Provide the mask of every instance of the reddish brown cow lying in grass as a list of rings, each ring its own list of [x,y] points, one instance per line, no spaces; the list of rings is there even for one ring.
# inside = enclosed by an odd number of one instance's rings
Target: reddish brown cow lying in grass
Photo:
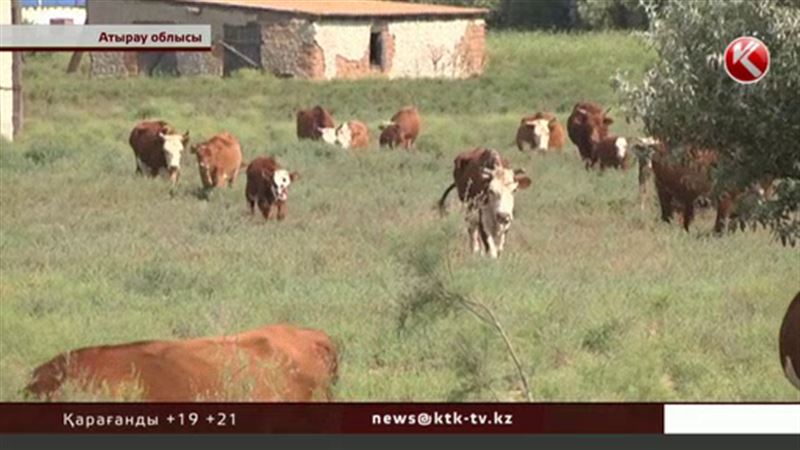
[[[526,176],[522,170],[511,170],[507,161],[495,150],[483,148],[478,148],[459,154],[454,160],[453,183],[446,189],[439,202],[439,208],[443,212],[447,196],[453,188],[457,188],[460,200],[467,204],[466,220],[473,252],[483,251],[492,258],[497,258],[504,248],[507,233],[513,220],[514,202],[514,195],[517,189],[526,189],[531,183],[530,178]]]
[[[577,146],[579,153],[588,170],[592,160],[594,145],[608,137],[609,127],[613,122],[607,115],[610,109],[604,111],[602,107],[596,103],[586,102],[582,102],[574,105],[573,110],[567,121],[567,130],[571,141]]]
[[[257,204],[265,220],[268,220],[273,206],[277,209],[277,220],[284,220],[286,212],[286,202],[288,198],[288,187],[299,178],[299,174],[295,172],[290,172],[284,169],[271,157],[259,157],[250,162],[247,168],[247,183],[245,193],[246,198],[251,214],[255,213],[253,207]]]
[[[333,128],[335,125],[333,118],[329,112],[318,105],[311,109],[298,111],[296,115],[296,130],[298,139],[305,139],[320,140],[322,135],[319,129],[328,128]]]
[[[173,184],[177,183],[180,173],[181,154],[190,139],[188,130],[182,135],[176,132],[174,128],[165,121],[159,120],[157,121],[142,121],[135,126],[129,135],[129,143],[134,152],[137,164],[135,173],[142,174],[148,174],[154,178],[164,170]]]
[[[779,337],[779,352],[781,365],[787,378],[793,386],[800,390],[800,293],[799,291],[787,308],[780,330]]]
[[[421,119],[417,109],[411,105],[402,109],[393,116],[389,122],[380,126],[382,132],[379,139],[380,146],[389,146],[390,149],[400,145],[407,150],[413,147],[419,134],[421,126]]]
[[[191,152],[196,155],[201,181],[205,188],[220,187],[227,183],[231,188],[237,177],[242,164],[242,154],[239,141],[231,134],[227,132],[223,132],[198,145],[192,146]]]
[[[565,143],[565,133],[563,128],[554,114],[546,112],[537,112],[536,114],[524,117],[520,120],[520,124],[517,131],[516,142],[518,149],[522,152],[526,145],[535,150],[543,151],[554,150],[561,150]]]
[[[57,356],[34,370],[33,379],[26,389],[29,394],[42,399],[60,400],[62,387],[66,384],[78,390],[118,398],[126,393],[135,392],[145,401],[156,402],[232,401],[236,400],[259,401],[306,401],[331,399],[331,388],[337,376],[337,351],[329,337],[321,331],[285,325],[273,325],[229,336],[176,340],[143,341],[125,344],[89,347],[71,351]]]

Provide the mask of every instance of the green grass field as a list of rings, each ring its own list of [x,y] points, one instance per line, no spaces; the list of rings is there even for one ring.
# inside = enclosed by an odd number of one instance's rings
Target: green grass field
[[[780,247],[766,231],[738,233],[721,238],[710,236],[714,212],[702,213],[691,233],[659,221],[655,198],[639,210],[636,172],[586,173],[571,143],[562,154],[520,154],[512,144],[520,116],[539,110],[553,110],[564,120],[575,102],[586,99],[617,105],[608,79],[619,69],[639,78],[654,57],[635,37],[623,34],[490,33],[489,64],[485,77],[460,81],[384,80],[317,82],[278,79],[248,71],[229,78],[89,79],[86,74],[64,75],[68,54],[27,55],[24,75],[26,120],[24,133],[13,145],[3,141],[0,162],[0,401],[20,400],[32,368],[58,353],[76,347],[148,339],[167,339],[231,333],[283,321],[327,331],[342,348],[336,398],[348,401],[521,400],[518,379],[501,340],[493,330],[459,308],[445,308],[434,286],[484,303],[493,309],[521,358],[535,401],[797,401],[800,396],[784,378],[778,359],[777,334],[785,309],[800,285],[800,257],[796,249]],[[194,142],[226,129],[240,138],[247,159],[270,153],[303,176],[291,189],[287,221],[266,223],[246,214],[243,179],[203,201],[198,195],[199,179],[193,155],[185,153],[181,183],[172,194],[166,180],[136,178],[134,159],[126,139],[135,121],[146,117],[163,118],[191,132]],[[440,218],[433,207],[450,180],[454,154],[477,145],[493,146],[532,175],[534,186],[517,194],[517,209],[506,252],[496,261],[472,255],[454,194],[447,218]],[[293,111],[318,103],[331,108],[339,121],[357,118],[369,124],[377,142],[376,126],[404,104],[417,104],[425,125],[414,153],[376,148],[355,155],[320,143],[298,142],[294,134]],[[636,124],[626,124],[616,108],[614,133],[632,136],[642,133]]]

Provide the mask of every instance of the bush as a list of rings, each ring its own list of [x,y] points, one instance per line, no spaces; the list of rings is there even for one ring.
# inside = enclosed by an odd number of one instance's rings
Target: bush
[[[593,29],[646,29],[648,24],[647,15],[639,0],[577,0],[577,14],[579,23],[583,27]]]
[[[739,0],[724,2],[707,0],[690,2],[670,2],[657,10],[655,2],[648,2],[646,9],[652,25],[647,36],[659,57],[640,86],[632,86],[619,76],[618,87],[627,102],[629,118],[642,118],[646,132],[678,144],[691,144],[718,149],[721,157],[718,169],[713,172],[718,192],[728,189],[740,189],[766,177],[778,179],[779,184],[776,198],[762,204],[751,217],[751,221],[770,226],[784,243],[795,243],[800,236],[800,218],[798,203],[800,184],[800,154],[797,150],[800,134],[800,42],[796,35],[800,25],[800,9],[796,0]],[[725,74],[722,54],[732,40],[743,35],[757,36],[768,46],[771,56],[770,72],[758,83],[747,85],[737,84]]]

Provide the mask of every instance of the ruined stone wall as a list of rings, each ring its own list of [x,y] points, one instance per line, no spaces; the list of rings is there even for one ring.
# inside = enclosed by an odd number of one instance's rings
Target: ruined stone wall
[[[289,76],[316,79],[320,79],[324,77],[325,64],[323,60],[323,54],[321,49],[314,39],[314,32],[312,23],[307,20],[284,15],[274,15],[262,12],[260,20],[262,27],[263,43],[261,53],[262,64],[265,70],[279,76]]]

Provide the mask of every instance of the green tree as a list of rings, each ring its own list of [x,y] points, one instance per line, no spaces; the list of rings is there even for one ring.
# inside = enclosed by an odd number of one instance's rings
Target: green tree
[[[622,94],[629,117],[642,119],[647,133],[677,144],[691,144],[719,149],[721,161],[713,173],[717,193],[727,189],[741,189],[767,176],[777,179],[777,196],[756,206],[749,218],[750,223],[768,225],[784,243],[795,244],[800,237],[800,99],[800,2],[796,0],[697,0],[692,2],[670,1],[658,8],[654,1],[643,2],[650,24],[648,38],[659,58],[640,85],[632,85],[622,76],[617,77],[617,86]],[[738,84],[726,75],[722,54],[732,40],[743,35],[759,37],[770,50],[771,64],[768,74],[759,82],[747,85]]]

